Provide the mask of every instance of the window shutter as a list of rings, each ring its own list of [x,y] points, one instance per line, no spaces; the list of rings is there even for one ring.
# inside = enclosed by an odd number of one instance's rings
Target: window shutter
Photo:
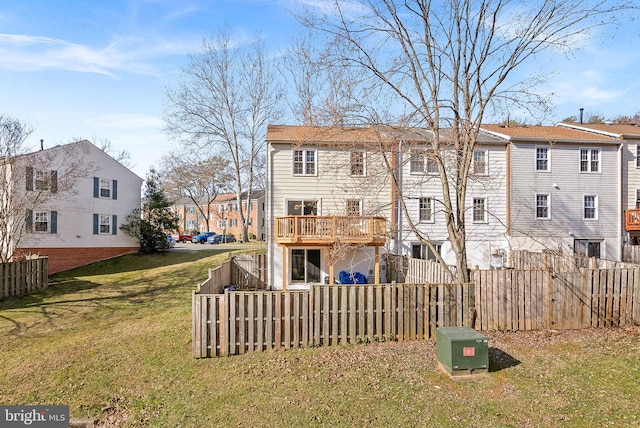
[[[117,215],[112,215],[112,235],[117,235]]]
[[[27,191],[33,191],[33,167],[28,166],[27,165],[25,174],[26,188]]]
[[[31,210],[27,210],[26,214],[25,227],[27,232],[32,232],[33,230],[33,211]]]
[[[94,198],[98,198],[99,196],[99,177],[94,177],[93,180],[94,194]]]
[[[51,193],[56,193],[58,189],[57,182],[57,171],[53,170],[51,172],[51,183],[50,187]]]
[[[113,180],[112,185],[112,198],[113,200],[117,200],[117,180]]]
[[[93,234],[97,235],[99,232],[99,215],[97,214],[93,214]]]
[[[50,212],[51,220],[51,228],[50,233],[55,234],[57,234],[57,211],[52,211]]]

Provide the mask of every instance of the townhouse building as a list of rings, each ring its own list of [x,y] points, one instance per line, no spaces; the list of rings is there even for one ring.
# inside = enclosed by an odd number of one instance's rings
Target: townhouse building
[[[21,206],[13,212],[15,216],[24,216],[24,220],[12,222],[24,228],[24,233],[12,234],[20,237],[12,250],[15,255],[36,254],[49,257],[49,272],[53,273],[139,250],[139,240],[121,231],[120,226],[126,222],[129,215],[141,207],[141,193],[142,179],[87,140],[61,145],[17,157],[11,164],[9,173],[13,178],[12,201],[22,201]]]
[[[332,128],[270,125],[267,131],[267,180],[266,213],[269,285],[277,289],[307,288],[310,283],[331,283],[339,281],[340,272],[356,273],[372,282],[380,282],[380,256],[388,242],[388,234],[393,211],[390,177],[384,166],[383,152],[393,153],[392,141],[373,128]]]
[[[443,188],[438,169],[429,155],[430,149],[427,143],[431,136],[427,133],[423,133],[424,137],[422,144],[415,140],[410,144],[405,144],[399,152],[399,179],[403,203],[398,203],[399,210],[398,223],[398,246],[394,253],[416,258],[436,260],[434,249],[439,252],[446,264],[455,265],[456,261],[455,252],[449,239],[445,217],[446,213],[443,203]],[[480,134],[474,151],[470,177],[467,187],[465,203],[465,224],[467,236],[467,257],[470,266],[480,266],[484,268],[505,266],[508,241],[506,234],[507,227],[504,220],[506,212],[507,141],[488,134]],[[418,237],[417,232],[431,242],[432,246],[425,245]],[[452,186],[451,190],[455,195],[455,190]]]
[[[179,224],[178,233],[195,231],[200,232],[212,231],[218,234],[231,234],[238,238],[242,236],[242,224],[236,194],[232,193],[217,195],[208,205],[206,200],[199,202],[200,208],[189,198],[182,198],[174,203],[173,210],[178,216]],[[264,240],[265,226],[264,212],[265,198],[264,190],[252,191],[249,209],[247,208],[246,193],[241,194],[242,203],[241,205],[244,216],[248,218],[248,232],[251,239]]]
[[[438,171],[429,156],[431,133],[419,130],[400,131],[389,128],[327,128],[284,126],[270,126],[267,133],[267,186],[266,209],[270,283],[276,288],[307,287],[309,283],[338,281],[337,271],[360,272],[371,281],[384,280],[379,264],[381,254],[389,253],[435,260],[437,251],[446,264],[455,264],[456,256],[447,231],[442,184]],[[629,167],[637,158],[625,154],[619,137],[560,126],[534,126],[510,127],[487,125],[481,128],[474,153],[465,201],[466,246],[469,266],[486,269],[508,267],[510,250],[550,251],[620,260],[623,240],[623,198],[632,199],[622,191],[623,162]],[[378,233],[363,233],[362,241],[356,242],[344,226],[338,227],[341,221],[357,222]]]
[[[576,254],[620,261],[622,244],[621,224],[622,214],[622,148],[619,138],[561,126],[523,126],[507,127],[496,125],[483,125],[481,131],[508,141],[507,166],[507,209],[504,217],[510,249],[523,249],[536,252],[543,251],[561,251],[565,254]]]
[[[604,123],[596,124],[574,123],[560,123],[559,126],[616,138],[621,146],[621,191],[623,216],[622,223],[624,227],[622,231],[623,242],[635,245],[640,245],[640,126],[629,124],[618,124]]]

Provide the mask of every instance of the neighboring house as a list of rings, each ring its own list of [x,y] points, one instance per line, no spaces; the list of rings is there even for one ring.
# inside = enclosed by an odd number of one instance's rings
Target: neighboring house
[[[360,274],[372,282],[379,282],[381,247],[386,244],[393,211],[391,186],[380,156],[380,146],[391,143],[372,128],[332,128],[271,125],[267,131],[267,182],[266,213],[269,284],[276,289],[306,288],[312,283],[332,283],[339,280],[340,272]]]
[[[219,234],[233,234],[237,239],[241,239],[242,231],[242,224],[236,196],[236,194],[224,194],[215,198],[211,205],[211,217],[210,226],[211,230]],[[264,190],[261,190],[252,192],[250,204],[250,211],[247,212],[246,193],[241,193],[242,206],[242,210],[245,217],[249,214],[248,223],[248,232],[251,239],[255,239],[264,240]]]
[[[575,254],[617,260],[621,259],[621,205],[622,197],[621,144],[619,138],[558,126],[523,126],[507,127],[496,125],[482,125],[482,131],[508,141],[507,208],[504,219],[506,225],[510,249],[523,249],[533,251],[561,251],[567,254]]]
[[[182,234],[183,233],[191,232],[195,230],[200,230],[200,223],[202,223],[203,218],[195,204],[190,198],[184,197],[178,200],[173,204],[172,209],[178,218],[178,233]]]
[[[622,204],[623,216],[622,223],[624,227],[621,233],[624,237],[625,242],[636,245],[640,245],[640,126],[629,124],[622,125],[605,123],[597,124],[573,123],[560,123],[559,126],[594,133],[605,136],[617,138],[622,146]]]
[[[206,207],[206,201],[202,202],[204,216],[190,198],[182,198],[175,203],[173,209],[179,219],[179,228],[178,232],[191,231],[195,230],[201,232],[211,231],[221,234],[232,234],[240,240],[242,233],[242,226],[237,201],[236,194],[229,193],[216,196],[210,204]],[[248,225],[248,232],[253,239],[264,240],[264,190],[252,191]],[[247,216],[246,192],[241,194],[243,214]],[[208,228],[204,218],[208,216]]]
[[[506,211],[507,141],[490,135],[481,134],[478,138],[471,168],[471,173],[467,188],[465,204],[466,208],[465,217],[467,256],[469,265],[485,268],[504,266],[504,250],[508,248],[505,219]],[[415,258],[436,260],[433,249],[419,240],[409,225],[408,217],[422,236],[427,238],[446,263],[452,265],[456,265],[456,256],[448,236],[443,199],[443,190],[438,168],[429,155],[431,149],[427,143],[414,142],[410,144],[405,144],[400,152],[402,157],[398,163],[402,166],[401,185],[406,213],[399,215],[399,239],[400,247],[396,253]]]
[[[49,257],[49,272],[52,273],[139,250],[139,241],[120,230],[120,226],[127,221],[127,216],[140,207],[142,179],[87,140],[59,146],[20,156],[11,167],[25,174],[14,174],[19,178],[14,190],[27,202],[24,211],[15,215],[25,215],[25,220],[21,223],[25,229],[15,249],[14,254],[37,254]]]

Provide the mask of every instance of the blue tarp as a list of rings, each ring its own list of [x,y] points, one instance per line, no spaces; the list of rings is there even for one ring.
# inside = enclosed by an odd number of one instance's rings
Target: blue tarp
[[[361,273],[357,272],[352,273],[345,271],[341,271],[339,274],[339,280],[341,284],[367,284],[367,280],[365,275]]]

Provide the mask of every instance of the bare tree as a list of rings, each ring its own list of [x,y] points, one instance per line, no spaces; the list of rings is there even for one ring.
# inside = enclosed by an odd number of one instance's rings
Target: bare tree
[[[229,191],[233,186],[234,177],[230,165],[230,161],[220,156],[203,157],[193,156],[187,156],[174,151],[164,156],[161,161],[162,166],[159,172],[161,185],[170,199],[174,201],[183,198],[190,200],[205,220],[207,230],[211,230],[210,225],[211,204],[220,193]]]
[[[310,9],[300,20],[310,29],[318,30],[317,41],[324,35],[327,42],[327,54],[324,59],[327,68],[338,69],[347,66],[366,72],[368,77],[363,83],[379,86],[378,98],[385,100],[392,99],[396,106],[393,112],[373,106],[368,121],[374,124],[392,120],[395,125],[420,128],[430,132],[429,155],[437,169],[442,191],[442,209],[445,215],[448,237],[456,256],[456,275],[459,282],[468,281],[465,215],[468,183],[472,174],[473,156],[481,124],[487,114],[516,108],[531,112],[545,110],[549,101],[535,90],[537,84],[546,77],[537,75],[523,78],[518,73],[529,60],[541,53],[569,53],[576,39],[583,38],[596,28],[608,24],[638,6],[632,1],[597,0],[593,2],[574,0],[542,0],[534,2],[494,0],[416,0],[412,1],[366,0],[346,2],[335,0],[333,13],[321,15]],[[396,167],[389,153],[389,174],[396,175]],[[429,243],[416,227],[411,226],[418,237]],[[394,176],[392,181],[401,195],[398,177]]]
[[[165,132],[189,147],[216,149],[228,156],[233,170],[234,189],[238,207],[242,207],[242,194],[246,195],[247,212],[239,208],[243,239],[248,240],[248,224],[251,196],[257,181],[263,176],[266,126],[278,117],[282,92],[277,85],[272,66],[267,60],[262,44],[258,40],[247,47],[239,46],[231,41],[227,31],[221,31],[215,39],[204,41],[201,53],[191,56],[188,65],[183,68],[182,79],[176,88],[167,90],[168,108],[164,114]]]
[[[133,166],[132,164],[130,152],[126,149],[118,150],[114,147],[112,142],[108,139],[104,138],[100,140],[95,136],[90,139],[86,139],[82,137],[73,138],[69,140],[69,143],[72,143],[84,140],[90,141],[94,145],[127,168],[131,168]]]
[[[25,142],[33,128],[15,119],[0,114],[0,262],[4,263],[17,259],[16,251],[24,237],[31,230],[38,231],[38,219],[31,216],[36,210],[45,208],[50,202],[62,199],[69,194],[78,179],[87,175],[96,166],[84,163],[81,154],[76,152],[76,145],[65,145],[53,150],[45,150],[41,146],[40,151],[32,152]]]

